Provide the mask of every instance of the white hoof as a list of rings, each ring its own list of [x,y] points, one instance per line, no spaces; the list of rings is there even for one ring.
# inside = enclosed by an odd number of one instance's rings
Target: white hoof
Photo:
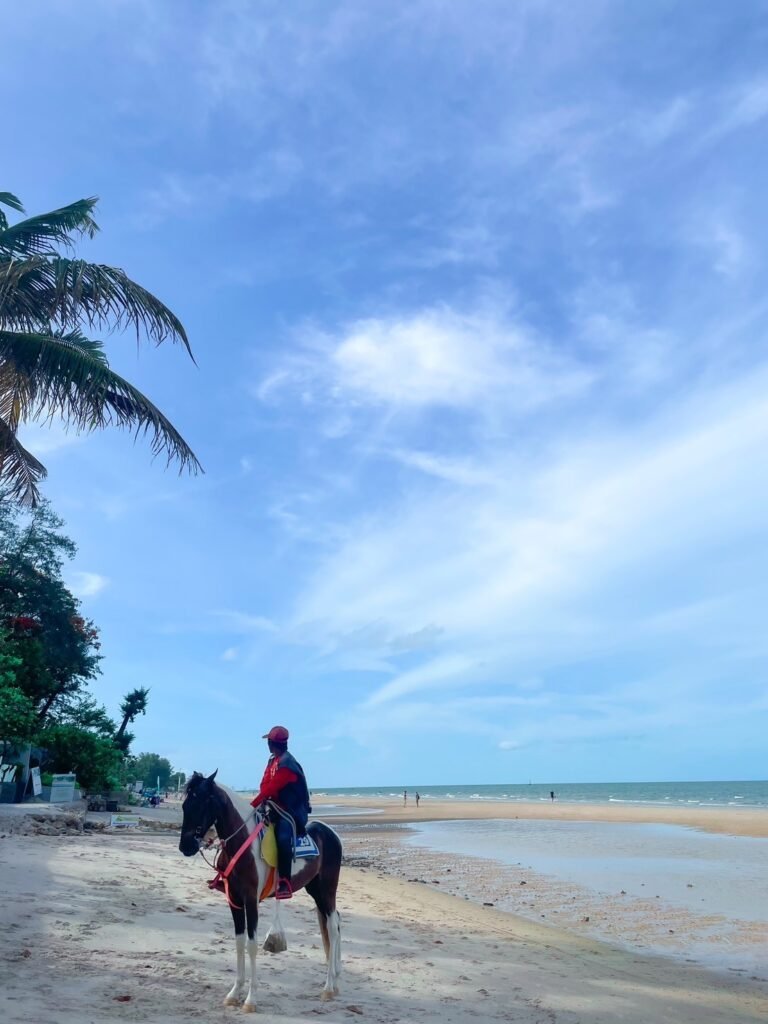
[[[241,1010],[245,1013],[253,1013],[257,1012],[257,1007],[254,1003],[244,1002]]]

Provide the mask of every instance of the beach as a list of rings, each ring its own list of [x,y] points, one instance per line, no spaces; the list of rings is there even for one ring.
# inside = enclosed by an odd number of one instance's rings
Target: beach
[[[730,1022],[736,1024],[766,1020],[768,989],[764,972],[708,967],[667,956],[645,954],[579,933],[573,923],[552,915],[537,922],[487,904],[476,892],[469,896],[460,876],[449,892],[450,874],[461,875],[461,859],[406,849],[411,832],[402,821],[357,824],[336,817],[348,853],[338,897],[343,921],[343,972],[340,995],[331,1003],[319,1001],[325,968],[312,900],[300,893],[282,911],[290,949],[284,953],[259,955],[263,1015],[292,1023],[320,1016],[331,1022],[361,1018],[381,1024],[417,1020],[467,1024],[480,1020],[567,1024]],[[142,830],[103,830],[107,817],[90,815],[84,831],[82,818],[39,812],[0,818],[0,860],[5,896],[0,912],[0,925],[6,938],[0,958],[5,1020],[10,1024],[51,1020],[67,1024],[128,1020],[179,1023],[191,1019],[226,1020],[240,1011],[220,1005],[233,977],[234,953],[230,915],[223,898],[204,885],[211,872],[201,858],[186,859],[178,853],[178,807],[166,805],[142,812]],[[258,933],[263,940],[274,911],[274,903],[265,903]],[[472,875],[477,884],[493,883],[498,876],[489,868],[485,879]],[[556,897],[565,910],[565,893]]]
[[[384,823],[402,823],[456,820],[518,819],[537,820],[675,824],[722,834],[768,838],[768,808],[732,807],[692,807],[614,803],[522,802],[479,800],[422,800],[417,809],[412,798],[407,804],[390,798],[365,796],[357,797],[335,795],[328,797],[317,795],[316,804],[340,820],[362,824],[375,820]]]

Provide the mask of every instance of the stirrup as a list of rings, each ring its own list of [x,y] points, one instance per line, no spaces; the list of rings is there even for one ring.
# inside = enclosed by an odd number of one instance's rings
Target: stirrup
[[[292,898],[293,893],[290,881],[284,878],[278,881],[275,891],[275,900],[284,900]]]

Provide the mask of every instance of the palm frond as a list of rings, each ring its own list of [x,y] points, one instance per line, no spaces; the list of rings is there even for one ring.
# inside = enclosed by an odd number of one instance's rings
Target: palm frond
[[[17,328],[34,332],[43,325],[47,325],[50,319],[47,315],[48,294],[51,286],[47,283],[46,260],[40,256],[24,259],[0,256],[0,328]]]
[[[10,226],[6,224],[0,231],[0,252],[10,255],[14,254],[22,256],[37,255],[54,255],[56,245],[74,246],[74,234],[93,236],[99,230],[92,214],[97,202],[95,197],[79,200],[62,208],[40,215],[28,218]]]
[[[153,456],[165,453],[168,464],[175,462],[194,473],[202,469],[190,447],[171,423],[149,399],[109,367],[100,346],[76,332],[66,335],[0,331],[0,408],[14,421],[60,417],[75,430],[90,431],[111,425],[132,430],[135,437],[148,435]]]
[[[157,344],[168,339],[182,343],[194,361],[185,329],[178,318],[154,295],[131,279],[119,268],[59,257],[33,257],[21,260],[0,259],[0,326],[15,328],[33,333],[47,329],[48,322],[53,322],[63,330],[90,328],[118,330],[133,326],[138,337],[142,330]]]
[[[0,191],[0,206],[5,206],[23,214],[24,210],[20,201],[16,196],[9,192],[4,192]],[[0,209],[0,230],[7,228],[8,224],[7,217],[2,209]]]
[[[168,339],[182,342],[191,356],[191,350],[185,330],[179,319],[158,298],[128,277],[122,269],[78,260],[58,258],[51,261],[55,284],[55,317],[66,327],[86,323],[89,327],[109,325],[118,330],[129,326],[136,329],[137,336],[142,329],[156,344]]]
[[[37,504],[40,497],[37,484],[48,475],[45,467],[29,452],[21,445],[15,432],[4,419],[0,418],[0,478],[5,496],[9,496],[23,504],[33,506]]]
[[[5,191],[0,191],[0,205],[4,205],[18,212],[24,212],[24,207],[20,200],[12,193]]]

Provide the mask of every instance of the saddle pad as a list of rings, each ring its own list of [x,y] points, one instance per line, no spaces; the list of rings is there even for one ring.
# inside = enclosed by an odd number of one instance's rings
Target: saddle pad
[[[296,837],[295,854],[295,859],[308,859],[319,855],[319,850],[316,844],[309,834],[306,834]]]

